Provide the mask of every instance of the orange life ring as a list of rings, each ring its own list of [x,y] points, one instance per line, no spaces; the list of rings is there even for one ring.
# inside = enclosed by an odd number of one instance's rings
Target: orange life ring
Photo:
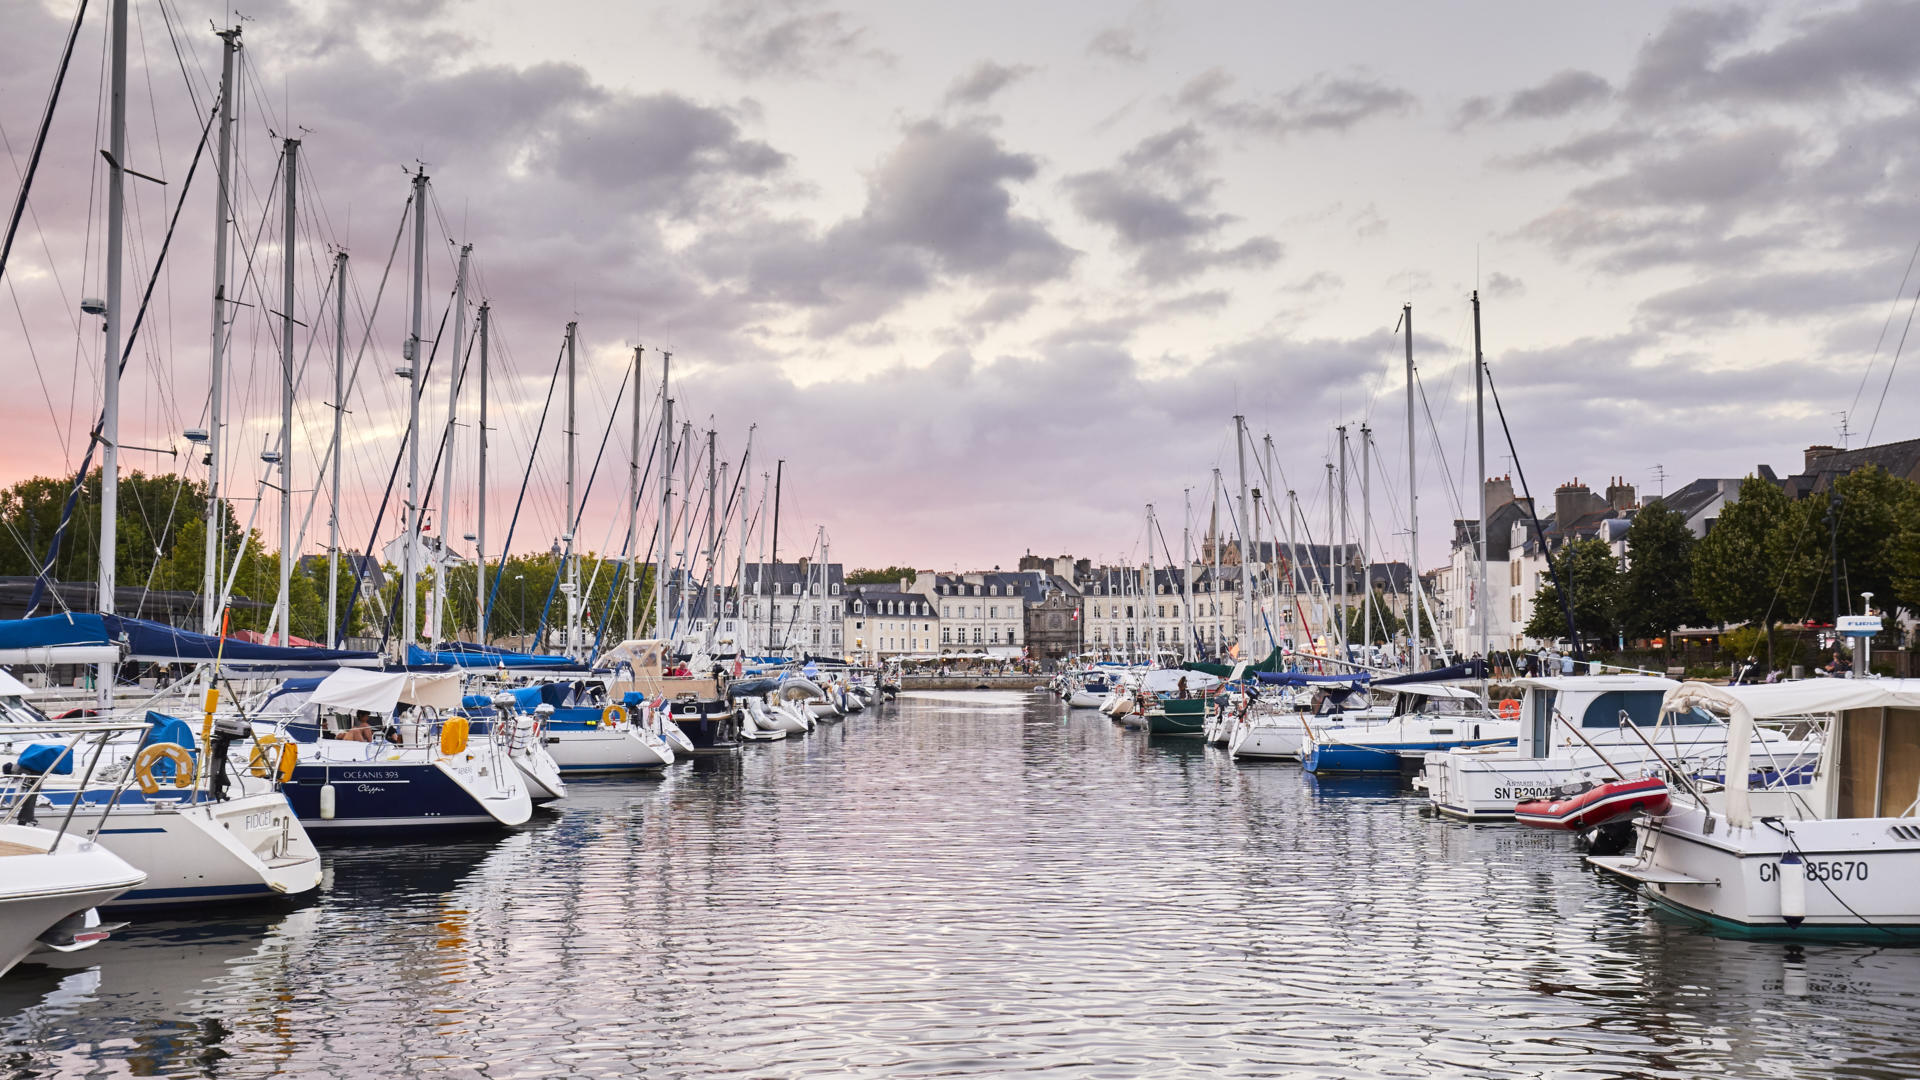
[[[1510,698],[1501,701],[1498,706],[1498,718],[1505,720],[1517,720],[1521,714],[1521,704],[1519,699]]]

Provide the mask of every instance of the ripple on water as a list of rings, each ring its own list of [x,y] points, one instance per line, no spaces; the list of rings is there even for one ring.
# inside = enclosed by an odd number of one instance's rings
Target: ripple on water
[[[1630,894],[1582,869],[1562,836],[1436,820],[1392,784],[1307,778],[1293,765],[1242,766],[1192,741],[1157,742],[1036,694],[918,693],[806,736],[675,767],[660,779],[580,781],[563,808],[505,836],[398,846],[330,848],[327,886],[316,899],[283,909],[141,925],[97,949],[0,980],[0,1049],[12,1078],[78,1074],[177,1076],[779,1076],[914,1075],[1481,1077],[1916,1076],[1920,1054],[1911,1037],[1920,955],[1896,950],[1788,947],[1718,940],[1661,920]]]

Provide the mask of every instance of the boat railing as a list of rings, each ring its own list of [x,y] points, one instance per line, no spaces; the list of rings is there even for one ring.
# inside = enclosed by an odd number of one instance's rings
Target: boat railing
[[[61,723],[8,725],[8,735],[42,733],[68,739],[64,749],[48,766],[14,791],[13,797],[0,811],[0,823],[29,824],[45,786],[61,762],[77,760],[81,746],[91,740],[94,752],[87,756],[87,764],[47,852],[54,853],[69,830],[108,743],[116,735],[148,729],[144,722],[97,721],[89,723]],[[96,838],[136,772],[129,767],[115,786],[98,824],[87,839]]]

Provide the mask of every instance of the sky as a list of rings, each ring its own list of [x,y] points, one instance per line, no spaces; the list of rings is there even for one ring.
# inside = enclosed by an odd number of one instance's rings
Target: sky
[[[565,380],[544,421],[566,325],[577,321],[577,474],[584,549],[625,547],[633,348],[640,345],[642,426],[657,415],[662,350],[671,350],[675,404],[735,471],[751,439],[747,508],[761,545],[761,477],[782,459],[781,553],[799,555],[824,536],[836,563],[1010,569],[1024,551],[1145,562],[1148,503],[1173,554],[1183,519],[1205,529],[1216,471],[1237,492],[1234,415],[1252,432],[1248,485],[1298,493],[1302,520],[1324,540],[1336,425],[1350,429],[1352,530],[1360,532],[1360,426],[1373,429],[1370,542],[1382,558],[1405,558],[1410,514],[1402,305],[1412,305],[1419,381],[1413,440],[1422,565],[1444,562],[1453,518],[1476,513],[1471,294],[1481,295],[1483,348],[1527,483],[1544,502],[1559,483],[1623,478],[1651,494],[1698,477],[1796,471],[1806,445],[1914,437],[1913,375],[1898,365],[1920,275],[1908,276],[1920,237],[1920,2],[1723,5],[1087,3],[944,5],[787,0],[748,3],[263,0],[243,7],[225,483],[245,521],[262,489],[259,450],[280,431],[280,137],[299,137],[293,483],[304,551],[325,545],[329,498],[307,513],[334,423],[332,251],[350,253],[341,522],[349,548],[396,534],[387,488],[407,419],[399,365],[409,306],[408,169],[431,176],[424,314],[430,339],[452,299],[459,247],[473,245],[467,310],[490,309],[488,544],[495,553],[517,502],[514,551],[544,548],[565,529]],[[121,394],[123,466],[206,476],[181,434],[207,425],[215,215],[211,152],[186,183],[218,80],[223,5],[133,0],[128,166],[167,183],[129,179],[127,302],[154,288]],[[90,10],[6,278],[0,352],[13,393],[0,397],[0,483],[76,468],[101,394],[101,333],[78,299],[103,294],[105,3]],[[0,0],[0,118],[12,201],[73,10],[68,2]],[[475,531],[477,360],[469,359],[452,445],[451,533]],[[453,338],[450,318],[423,408],[429,470],[445,429]],[[1496,416],[1488,436],[1488,472],[1515,470]],[[268,494],[257,523],[277,547],[278,495]],[[175,210],[179,219],[160,274],[151,271]]]

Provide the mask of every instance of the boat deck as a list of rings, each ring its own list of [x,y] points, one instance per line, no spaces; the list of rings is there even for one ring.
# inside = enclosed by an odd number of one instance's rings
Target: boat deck
[[[46,853],[45,849],[12,841],[0,840],[0,857],[22,855],[37,855]]]

